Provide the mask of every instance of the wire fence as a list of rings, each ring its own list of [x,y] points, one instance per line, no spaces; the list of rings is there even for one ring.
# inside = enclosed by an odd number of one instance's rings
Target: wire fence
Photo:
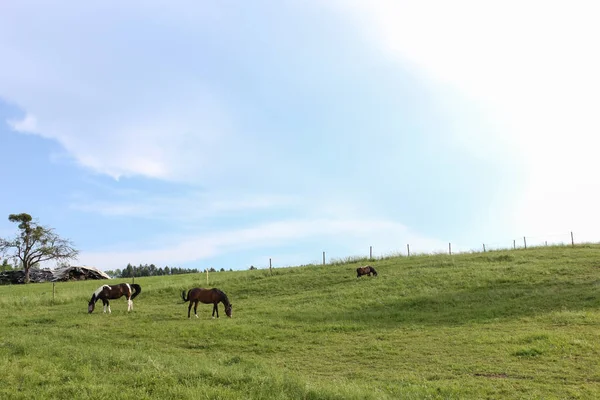
[[[339,258],[328,258],[327,254],[324,250],[318,261],[314,261],[309,264],[315,265],[319,264],[326,265],[364,261],[373,261],[396,256],[413,256],[427,254],[453,254],[510,250],[523,249],[546,246],[575,246],[575,236],[573,232],[561,234],[554,234],[539,236],[524,236],[498,243],[482,243],[481,247],[468,250],[453,249],[453,244],[449,242],[447,248],[436,251],[423,251],[417,247],[409,243],[404,247],[399,250],[390,253],[386,255],[374,256],[374,246],[369,246],[368,254],[354,256],[350,256]],[[273,268],[273,259],[269,258],[268,270]]]

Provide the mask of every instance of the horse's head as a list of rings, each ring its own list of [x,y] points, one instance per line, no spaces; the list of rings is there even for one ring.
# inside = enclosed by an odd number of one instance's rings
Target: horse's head
[[[88,304],[88,313],[92,313],[93,312],[95,307],[95,303],[97,299],[95,293],[94,293]]]
[[[232,317],[232,305],[231,303],[229,304],[225,307],[225,310],[227,317]]]

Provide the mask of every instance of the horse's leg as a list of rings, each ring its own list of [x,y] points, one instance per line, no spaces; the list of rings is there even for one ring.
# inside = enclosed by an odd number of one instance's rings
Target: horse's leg
[[[194,311],[196,318],[199,318],[197,314],[197,311],[198,301],[195,301],[194,304]]]
[[[189,302],[188,311],[188,318],[190,318],[190,316],[192,305],[192,301]]]
[[[130,297],[131,296],[127,297],[128,311],[128,312],[132,310],[133,310],[133,302]]]

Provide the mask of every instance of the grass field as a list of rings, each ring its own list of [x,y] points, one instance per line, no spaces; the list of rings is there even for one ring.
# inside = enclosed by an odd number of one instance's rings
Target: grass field
[[[103,281],[57,283],[54,301],[51,284],[0,286],[0,399],[439,399],[491,398],[504,399],[600,398],[600,245],[582,245],[574,247],[552,247],[482,253],[389,258],[370,262],[380,276],[356,278],[355,268],[366,262],[276,269],[211,273],[209,286],[204,274],[135,279],[143,287],[130,314],[124,299],[111,301],[112,315],[103,314],[100,302],[93,314],[87,314],[87,303],[92,293]],[[210,319],[211,305],[199,305],[199,318],[187,319],[187,305],[182,303],[179,293],[195,286],[221,288],[233,302],[233,318],[227,319],[220,304],[221,319]]]

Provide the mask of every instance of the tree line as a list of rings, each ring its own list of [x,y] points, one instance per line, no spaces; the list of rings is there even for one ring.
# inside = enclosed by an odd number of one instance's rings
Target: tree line
[[[206,269],[202,271],[195,269],[182,268],[165,266],[164,268],[155,266],[154,264],[139,264],[138,266],[134,266],[129,263],[126,268],[122,269],[110,270],[105,271],[106,274],[113,278],[126,278],[137,277],[160,276],[167,275],[188,274],[193,273],[206,272]],[[209,268],[208,272],[218,272],[213,268]],[[226,271],[221,267],[220,272]]]

